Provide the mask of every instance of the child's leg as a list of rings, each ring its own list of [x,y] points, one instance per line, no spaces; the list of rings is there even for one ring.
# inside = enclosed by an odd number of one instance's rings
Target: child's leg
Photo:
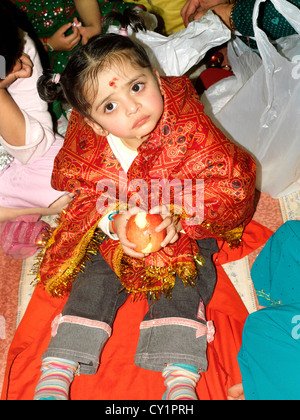
[[[57,316],[52,325],[52,337],[47,350],[43,356],[43,362],[53,359],[63,359],[69,363],[73,362],[75,366],[79,365],[79,372],[85,374],[95,374],[98,368],[100,355],[103,348],[111,333],[111,328],[115,318],[117,310],[124,304],[128,296],[126,293],[119,293],[122,284],[117,280],[116,275],[99,253],[95,256],[92,256],[90,261],[86,264],[86,268],[84,272],[79,274],[73,285],[72,291],[61,315]],[[43,379],[43,374],[36,391],[37,392],[47,384],[40,383]],[[58,376],[53,370],[51,374]]]
[[[62,359],[56,358],[45,358],[43,361],[41,370],[42,374],[37,386],[35,392],[34,400],[68,400],[69,388],[74,378],[75,373],[77,369],[77,363],[70,361]]]
[[[135,360],[135,364],[140,367],[151,370],[162,371],[167,390],[163,398],[179,399],[184,398],[197,399],[195,389],[200,377],[199,372],[204,372],[207,368],[206,352],[207,348],[207,329],[205,317],[198,319],[197,315],[201,300],[200,296],[196,287],[185,287],[181,279],[177,278],[172,294],[172,299],[162,297],[157,301],[149,302],[149,311],[141,325],[140,337]]]
[[[206,350],[207,346],[207,337],[211,332],[206,322],[204,305],[201,299],[203,284],[209,282],[215,285],[216,277],[216,271],[211,256],[217,250],[216,241],[205,242],[206,246],[210,243],[210,249],[206,249],[205,254],[206,259],[203,270],[199,270],[199,279],[195,287],[185,287],[182,281],[177,277],[171,299],[163,297],[156,301],[149,300],[149,311],[142,322],[139,342],[135,362],[140,367],[157,371],[162,371],[167,389],[164,398],[183,398],[188,396],[191,400],[196,398],[195,388],[200,377],[199,372],[204,372],[207,368]],[[205,285],[206,296],[208,300],[208,289]],[[201,278],[204,273],[205,279]]]
[[[200,377],[198,370],[195,366],[177,363],[178,364],[172,364],[165,367],[162,374],[165,379],[164,383],[167,389],[163,397],[164,400],[197,400],[196,387]]]

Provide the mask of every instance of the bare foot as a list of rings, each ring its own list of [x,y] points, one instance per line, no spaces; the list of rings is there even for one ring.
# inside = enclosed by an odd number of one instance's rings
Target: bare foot
[[[235,385],[232,387],[228,389],[228,400],[241,400],[245,401],[245,397],[242,383]]]

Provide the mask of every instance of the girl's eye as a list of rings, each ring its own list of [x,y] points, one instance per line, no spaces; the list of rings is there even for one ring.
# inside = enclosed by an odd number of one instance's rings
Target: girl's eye
[[[115,107],[116,109],[117,104],[115,103],[110,103],[106,105],[105,108],[105,112],[109,113],[113,111],[114,111]]]
[[[141,91],[144,87],[144,83],[137,83],[139,84],[135,84],[132,88],[132,92],[137,93]]]

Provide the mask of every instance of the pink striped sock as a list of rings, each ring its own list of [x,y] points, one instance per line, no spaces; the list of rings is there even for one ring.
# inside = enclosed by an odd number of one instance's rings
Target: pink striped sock
[[[38,383],[35,391],[34,400],[69,400],[69,389],[74,377],[78,364],[74,362],[62,359],[48,357],[43,360],[41,370],[42,374]]]
[[[187,369],[174,365],[168,365],[163,371],[163,377],[166,379],[164,383],[167,388],[166,392],[163,396],[163,400],[198,400],[196,392],[196,386],[201,376]]]

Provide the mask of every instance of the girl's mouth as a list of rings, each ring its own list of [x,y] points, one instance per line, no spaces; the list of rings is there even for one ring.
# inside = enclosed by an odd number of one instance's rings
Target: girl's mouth
[[[143,117],[139,119],[136,121],[135,122],[133,126],[134,129],[142,127],[143,125],[147,123],[150,117],[148,116],[143,116]]]

